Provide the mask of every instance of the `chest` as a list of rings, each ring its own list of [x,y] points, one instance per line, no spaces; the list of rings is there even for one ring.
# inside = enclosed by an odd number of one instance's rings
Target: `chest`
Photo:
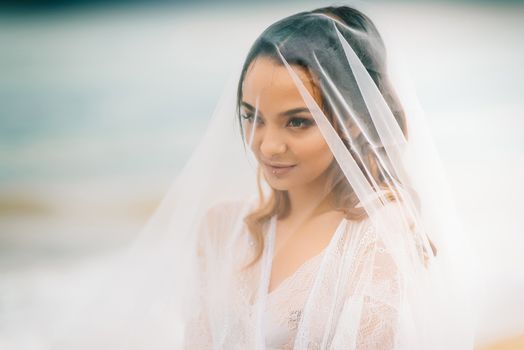
[[[278,288],[281,283],[292,276],[303,267],[313,260],[316,261],[332,240],[333,236],[341,225],[343,220],[339,218],[329,218],[332,220],[320,220],[300,227],[294,227],[285,223],[279,224],[277,221],[274,226],[273,239],[271,270],[269,281],[268,292],[270,293]]]

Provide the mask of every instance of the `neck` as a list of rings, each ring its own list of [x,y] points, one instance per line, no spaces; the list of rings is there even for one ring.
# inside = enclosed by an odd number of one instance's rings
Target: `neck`
[[[288,190],[291,207],[291,211],[289,217],[292,220],[296,219],[301,220],[329,211],[333,209],[330,201],[331,197],[330,193],[326,195],[324,185],[325,187],[325,179],[317,179],[319,180],[301,187],[295,188]]]

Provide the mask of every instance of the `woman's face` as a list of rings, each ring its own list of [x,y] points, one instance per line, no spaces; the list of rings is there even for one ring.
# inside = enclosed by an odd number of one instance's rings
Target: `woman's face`
[[[243,85],[243,96],[240,109],[245,140],[250,146],[263,170],[266,179],[271,187],[278,190],[286,190],[323,181],[323,176],[334,158],[293,80],[285,66],[275,63],[271,58],[259,57],[251,64],[246,73]],[[315,96],[313,85],[303,69],[294,69],[311,95]]]

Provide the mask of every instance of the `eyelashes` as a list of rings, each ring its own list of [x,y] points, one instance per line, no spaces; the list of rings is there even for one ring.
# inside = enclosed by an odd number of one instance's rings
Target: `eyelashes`
[[[295,128],[307,128],[313,125],[314,123],[312,119],[307,118],[293,117],[294,118],[290,118],[287,124],[287,125],[292,127]]]
[[[287,121],[286,126],[295,129],[305,129],[315,124],[315,123],[311,118],[299,117],[290,117]],[[255,119],[255,114],[251,114],[247,113],[249,114],[241,114],[241,118],[246,121],[252,124]],[[259,117],[256,118],[257,124],[263,124],[263,120]]]
[[[254,118],[254,115],[252,114],[241,114],[241,118],[248,121],[252,122]]]

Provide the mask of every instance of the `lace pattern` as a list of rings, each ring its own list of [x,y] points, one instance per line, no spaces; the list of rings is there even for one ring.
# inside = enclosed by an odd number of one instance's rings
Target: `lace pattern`
[[[187,328],[187,349],[244,349],[249,348],[288,349],[395,349],[399,346],[398,335],[401,330],[399,324],[399,311],[402,305],[402,280],[395,261],[369,220],[357,223],[349,222],[321,253],[308,260],[269,294],[260,293],[260,280],[263,264],[257,264],[255,268],[237,273],[230,272],[222,260],[215,260],[210,269],[203,266],[200,302],[201,308]],[[254,247],[249,244],[248,234],[241,235],[233,247],[234,251],[254,253]],[[237,254],[234,264],[250,260],[251,254]],[[213,253],[208,252],[203,256],[208,258]],[[235,279],[228,279],[226,275],[233,275]]]

